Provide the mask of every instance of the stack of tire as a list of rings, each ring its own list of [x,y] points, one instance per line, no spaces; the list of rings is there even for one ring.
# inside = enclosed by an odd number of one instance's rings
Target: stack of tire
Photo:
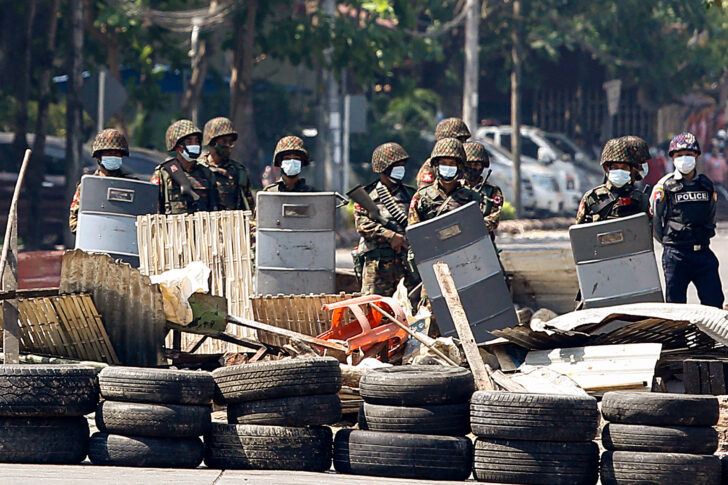
[[[601,472],[602,485],[611,485],[642,483],[680,485],[717,485],[721,483],[721,464],[719,458],[713,455],[718,445],[718,434],[712,427],[718,422],[719,408],[717,398],[710,396],[660,393],[626,392],[607,392],[602,399],[602,414],[608,422],[602,432],[602,442],[606,452],[602,455]]]
[[[205,438],[205,463],[209,468],[314,471],[322,472],[329,470],[331,466],[332,431],[326,425],[339,421],[342,413],[341,403],[337,394],[341,387],[342,377],[338,361],[333,358],[297,358],[224,367],[213,371],[216,388],[216,401],[227,406],[228,424],[214,423]]]
[[[359,430],[343,429],[336,434],[334,445],[334,467],[340,473],[418,479],[465,480],[470,476],[472,464],[472,442],[465,435],[470,432],[468,415],[470,398],[474,389],[473,377],[468,369],[435,365],[412,365],[376,369],[365,374],[360,381],[360,393],[364,401],[359,414]]]
[[[211,423],[211,404],[215,386],[209,372],[195,371],[125,367],[106,367],[99,375],[100,394],[104,399],[98,406],[95,417],[99,431],[90,437],[89,458],[93,464],[102,465],[172,468],[195,468],[202,462],[204,447],[199,437],[209,431]]]
[[[84,415],[93,412],[98,401],[98,387],[95,369],[76,365],[7,365],[0,365],[0,463],[77,464],[86,458],[89,439],[89,427]]]
[[[580,396],[513,392],[479,391],[473,395],[471,405],[471,430],[476,436],[474,456],[474,475],[477,480],[494,483],[560,485],[594,485],[598,479],[599,448],[593,440],[597,434],[600,418],[596,400],[589,396]]]

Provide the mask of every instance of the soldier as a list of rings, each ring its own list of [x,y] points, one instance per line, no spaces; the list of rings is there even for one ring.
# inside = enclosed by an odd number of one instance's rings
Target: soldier
[[[649,146],[645,140],[637,136],[625,136],[624,139],[627,143],[628,147],[628,151],[633,161],[638,167],[638,173],[635,179],[635,187],[646,194],[650,194],[651,188],[644,180],[647,176],[649,172],[649,166],[648,162],[651,158],[651,155],[649,151]]]
[[[164,214],[176,214],[193,213],[199,211],[212,211],[217,210],[216,184],[214,175],[210,170],[201,164],[196,162],[201,153],[200,142],[203,134],[196,125],[191,121],[183,119],[175,122],[166,130],[166,148],[173,155],[163,163],[156,167],[150,182],[159,185],[160,206]]]
[[[651,200],[654,217],[654,237],[664,245],[662,260],[666,285],[666,301],[673,303],[686,303],[687,286],[692,282],[696,287],[701,304],[722,308],[724,297],[718,270],[719,262],[709,247],[710,239],[715,235],[717,196],[713,183],[705,175],[696,173],[696,161],[701,152],[698,141],[692,133],[684,132],[675,136],[670,142],[668,154],[673,160],[675,171],[662,178],[652,190]]]
[[[114,129],[105,129],[98,134],[95,138],[92,147],[92,156],[97,160],[98,166],[93,175],[109,177],[126,178],[131,178],[128,174],[122,171],[122,157],[129,156],[128,144],[124,136],[118,131]],[[69,223],[70,229],[72,233],[76,232],[78,217],[80,198],[80,181],[76,187],[75,193],[70,206]]]
[[[209,151],[201,161],[202,164],[214,173],[216,187],[218,206],[220,210],[254,210],[255,202],[250,187],[250,180],[247,168],[239,162],[229,159],[238,135],[229,119],[224,117],[218,117],[210,120],[204,125],[203,140],[203,145],[208,147]]]
[[[463,145],[466,156],[466,163],[464,171],[464,177],[466,185],[471,189],[481,194],[483,200],[481,207],[487,227],[493,240],[495,237],[495,231],[499,225],[500,215],[504,200],[501,189],[493,184],[489,184],[486,179],[482,175],[484,169],[490,167],[490,161],[488,153],[483,145],[478,142],[466,142]]]
[[[364,188],[377,206],[382,217],[388,220],[386,226],[372,218],[364,208],[356,203],[354,215],[356,228],[360,236],[357,254],[363,258],[362,283],[361,293],[371,293],[383,296],[393,296],[401,277],[405,277],[405,284],[410,292],[416,284],[415,279],[406,266],[406,258],[408,245],[404,235],[407,222],[407,211],[415,188],[402,184],[409,155],[398,143],[385,143],[374,150],[371,161],[373,172],[380,175],[378,179]]]
[[[446,138],[454,138],[463,143],[470,138],[471,134],[467,126],[463,120],[459,118],[446,118],[438,123],[435,130],[435,138],[436,142]],[[423,164],[417,174],[417,185],[418,189],[426,185],[433,183],[436,177],[431,166],[429,158]]]
[[[588,223],[628,216],[643,212],[649,214],[649,197],[635,188],[633,184],[641,167],[635,160],[629,149],[629,145],[624,138],[610,139],[603,148],[601,159],[601,165],[607,177],[607,182],[585,193],[579,205],[576,220],[577,224]]]
[[[281,180],[265,187],[263,191],[288,192],[316,192],[316,189],[306,184],[305,179],[300,177],[302,166],[308,166],[310,162],[309,156],[302,139],[296,136],[287,136],[280,139],[276,146],[274,154],[273,165],[281,168]]]

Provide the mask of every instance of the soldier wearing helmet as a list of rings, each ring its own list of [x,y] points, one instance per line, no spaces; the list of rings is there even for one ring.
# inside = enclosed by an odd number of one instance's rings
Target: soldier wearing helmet
[[[305,178],[299,177],[303,166],[308,166],[310,162],[308,151],[305,149],[303,140],[296,136],[287,136],[280,139],[277,144],[274,153],[273,163],[274,167],[280,167],[281,171],[281,180],[265,187],[263,191],[288,192],[314,192],[317,190],[306,184]]]
[[[92,175],[101,176],[123,178],[131,178],[127,173],[122,170],[122,157],[130,155],[127,142],[124,136],[118,131],[114,129],[106,129],[97,134],[92,145],[92,156],[97,160],[98,166]],[[70,229],[72,233],[76,232],[78,217],[80,198],[80,181],[77,185],[70,207],[69,222]]]
[[[438,123],[435,129],[435,138],[436,142],[446,138],[454,138],[464,143],[470,138],[471,134],[466,124],[462,119],[453,117],[444,119]],[[423,164],[417,174],[417,187],[420,188],[425,185],[433,183],[436,177],[431,165],[429,158]]]
[[[641,167],[631,150],[632,145],[625,137],[608,140],[604,147],[601,158],[601,164],[607,179],[605,183],[594,188],[585,193],[579,205],[576,220],[577,224],[588,223],[629,216],[643,212],[649,214],[649,197],[634,187],[634,183],[638,176]]]
[[[649,150],[649,146],[643,138],[631,135],[623,137],[623,138],[627,144],[627,148],[629,155],[638,168],[638,172],[635,178],[635,186],[642,191],[649,194],[651,188],[644,181],[649,172],[649,166],[648,162],[652,157]]]
[[[159,186],[160,207],[164,214],[176,214],[193,213],[199,211],[214,211],[218,209],[215,178],[213,173],[206,167],[196,161],[201,153],[201,144],[202,132],[192,121],[183,119],[173,123],[166,131],[166,147],[171,156],[156,168],[150,181]]]
[[[358,246],[355,250],[356,256],[362,260],[362,293],[371,293],[384,296],[393,296],[399,282],[404,277],[407,288],[412,290],[416,284],[416,280],[405,264],[408,246],[405,236],[408,208],[415,189],[402,183],[405,173],[405,167],[409,160],[407,152],[397,143],[385,143],[374,150],[371,161],[372,169],[379,178],[364,188],[377,206],[382,217],[388,220],[385,224],[372,218],[364,208],[356,203],[354,214],[356,228],[360,238]]]
[[[491,235],[491,239],[495,237],[494,233],[499,224],[500,215],[504,200],[501,189],[495,185],[491,184],[487,182],[487,176],[483,178],[483,170],[490,167],[490,157],[484,146],[478,142],[467,142],[463,144],[466,157],[466,162],[464,170],[464,179],[467,186],[473,190],[481,194],[482,200],[481,207],[487,227]]]
[[[718,269],[718,260],[709,247],[710,239],[715,235],[717,196],[713,183],[707,176],[696,172],[697,159],[701,153],[698,141],[692,133],[684,132],[675,136],[670,143],[668,153],[674,163],[675,171],[664,176],[654,187],[651,196],[652,209],[654,216],[653,230],[655,239],[662,243],[664,248],[662,259],[666,286],[665,292],[667,302],[684,304],[687,300],[687,287],[691,282],[696,286],[701,304],[722,308],[724,297]]]
[[[208,152],[200,162],[214,173],[216,186],[218,205],[220,210],[254,210],[255,204],[250,185],[250,180],[247,168],[239,162],[230,159],[233,147],[238,137],[238,133],[234,129],[230,120],[224,117],[217,117],[208,121],[204,127],[202,145],[208,148]]]

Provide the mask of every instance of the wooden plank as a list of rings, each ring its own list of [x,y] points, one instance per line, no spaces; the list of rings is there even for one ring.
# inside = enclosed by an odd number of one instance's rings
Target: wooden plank
[[[726,395],[725,365],[725,361],[709,361],[710,388],[712,395]]]
[[[259,330],[267,331],[275,334],[284,336],[289,338],[298,339],[304,342],[318,346],[344,352],[348,350],[347,346],[338,343],[317,338],[289,330],[277,328],[277,327],[252,320],[228,315],[227,321],[234,324]]]
[[[481,390],[497,390],[490,376],[481,356],[475,340],[449,268],[447,264],[439,262],[433,265],[433,267],[438,284],[444,297],[463,348],[472,373],[474,378],[476,389]]]
[[[700,394],[711,394],[710,381],[709,366],[709,362],[705,360],[699,360],[700,384]]]

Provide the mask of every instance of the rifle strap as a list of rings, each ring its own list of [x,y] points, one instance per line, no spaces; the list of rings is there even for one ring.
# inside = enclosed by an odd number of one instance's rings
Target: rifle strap
[[[193,189],[190,182],[178,160],[174,159],[162,164],[163,169],[167,172],[174,182],[180,187],[182,195],[189,197],[193,202],[197,202],[200,197]]]
[[[394,199],[387,187],[380,183],[376,185],[377,194],[390,214],[402,227],[406,227],[407,223],[407,216],[400,206]]]

